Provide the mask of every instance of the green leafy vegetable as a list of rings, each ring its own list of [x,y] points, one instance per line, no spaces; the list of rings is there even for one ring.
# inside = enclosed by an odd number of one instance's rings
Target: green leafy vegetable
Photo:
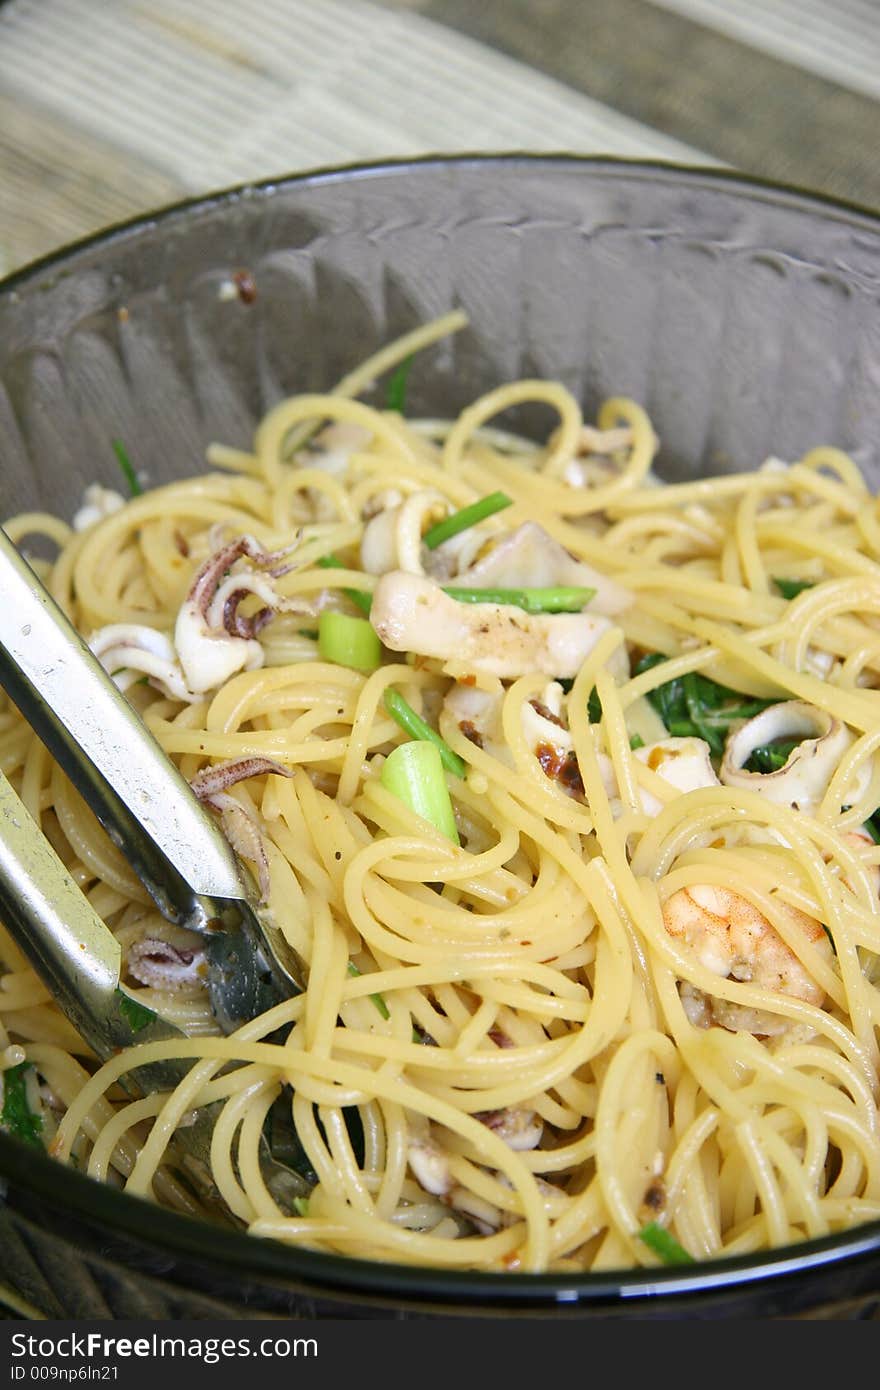
[[[430,550],[435,548],[445,541],[511,505],[513,500],[503,492],[497,491],[455,512],[429,529],[422,538],[424,543]]]
[[[720,756],[723,752],[725,740],[733,724],[751,718],[777,701],[773,699],[749,698],[698,673],[689,673],[681,677],[676,677],[648,692],[647,697],[659,714],[670,734],[677,737],[697,737],[706,741],[715,755]],[[636,668],[637,675],[667,660],[661,653],[651,653],[641,659]]]
[[[367,616],[371,612],[372,595],[367,591],[345,587],[343,591]],[[317,565],[323,568],[347,568],[342,561],[332,553],[318,558]]]
[[[389,688],[385,693],[384,704],[386,710],[402,729],[414,738],[430,741],[436,745],[445,768],[456,776],[464,778],[467,768],[465,762],[453,751],[442,737],[426,723],[397,691]]]
[[[112,446],[132,497],[142,494],[143,489],[121,439],[112,439]]]
[[[645,742],[641,735],[637,733],[630,736],[630,747],[632,751],[645,747]]]
[[[117,987],[116,994],[119,1011],[128,1023],[133,1033],[137,1033],[156,1019],[156,1013],[123,990]]]
[[[746,771],[765,774],[774,772],[784,767],[792,753],[800,744],[802,740],[798,738],[780,738],[763,745],[759,745],[754,748],[743,766]]]
[[[382,661],[382,644],[376,632],[365,618],[354,617],[326,608],[319,616],[318,641],[319,654],[323,659],[349,668],[367,672],[377,669]]]
[[[597,723],[601,722],[603,711],[601,702],[595,685],[591,690],[588,699],[588,717],[590,723]]]
[[[386,1002],[382,994],[378,993],[371,993],[369,997],[374,1004],[381,1016],[387,1021],[390,1017],[390,1012]],[[353,977],[360,977],[362,973],[353,961],[348,961],[348,974]]]
[[[460,843],[451,800],[445,779],[443,765],[439,750],[433,741],[413,739],[394,748],[383,764],[380,779],[383,786],[402,801],[416,814],[433,825],[456,844]]]
[[[864,822],[864,827],[875,843],[880,845],[880,807]],[[850,808],[844,807],[843,811]]]
[[[773,581],[777,587],[780,593],[785,599],[790,600],[797,596],[801,592],[814,586],[814,581],[789,579],[774,576]]]
[[[652,1221],[643,1227],[638,1234],[640,1239],[661,1258],[664,1264],[672,1266],[694,1263],[694,1259],[684,1248],[675,1237],[657,1222]]]
[[[564,586],[541,588],[507,588],[487,589],[444,586],[444,592],[458,601],[470,603],[490,603],[520,607],[531,614],[580,612],[595,595],[595,589],[590,587]]]
[[[389,378],[386,397],[386,409],[400,413],[404,412],[408,379],[415,355],[411,354],[402,361]]]
[[[38,1148],[43,1148],[40,1136],[43,1128],[42,1118],[31,1111],[27,1096],[27,1073],[33,1070],[32,1063],[24,1062],[7,1069],[2,1074],[3,1090],[3,1106],[0,1115],[0,1125],[11,1134],[25,1143]]]
[[[285,1090],[281,1092],[271,1106],[263,1127],[263,1137],[273,1158],[298,1176],[302,1181],[303,1187],[314,1187],[318,1181],[318,1177],[309,1159],[293,1121],[290,1092]],[[304,1193],[299,1197],[294,1197],[294,1203],[308,1200]]]

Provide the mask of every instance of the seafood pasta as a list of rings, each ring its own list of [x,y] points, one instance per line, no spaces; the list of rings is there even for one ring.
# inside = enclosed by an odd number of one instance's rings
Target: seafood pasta
[[[358,400],[366,385],[465,320],[455,314],[391,346],[333,392],[283,400],[258,425],[251,452],[211,446],[207,472],[127,498],[95,486],[72,524],[40,513],[10,519],[8,533],[24,547],[49,536],[59,552],[42,576],[251,868],[276,921],[302,961],[307,988],[225,1037],[204,992],[204,940],[165,921],[14,708],[2,707],[0,754],[7,775],[123,948],[127,991],[190,1035],[184,1041],[145,1044],[98,1066],[5,935],[1,936],[0,1035],[4,1127],[91,1175],[188,1211],[199,1207],[174,1165],[174,1131],[204,1105],[216,1107],[211,1176],[234,1217],[255,1236],[373,1260],[509,1272],[604,1270],[743,1254],[823,1235],[880,1216],[877,1029],[880,1022],[880,519],[853,459],[821,445],[799,460],[757,459],[754,471],[666,485],[651,470],[658,443],[644,410],[631,399],[609,399],[590,423],[563,384],[528,379],[492,390],[452,421],[407,419],[398,367],[386,409]],[[193,1063],[174,1092],[132,1099],[118,1083],[132,1064],[174,1055]],[[502,431],[503,411],[533,401],[552,407],[559,421],[538,443]],[[303,1196],[279,1206],[261,1177],[262,1141],[300,1175]]]

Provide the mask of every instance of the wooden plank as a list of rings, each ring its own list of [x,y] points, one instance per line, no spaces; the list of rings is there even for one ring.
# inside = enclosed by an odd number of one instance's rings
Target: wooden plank
[[[173,178],[31,105],[0,92],[0,274],[9,272],[65,244],[114,223],[176,200],[186,192]]]

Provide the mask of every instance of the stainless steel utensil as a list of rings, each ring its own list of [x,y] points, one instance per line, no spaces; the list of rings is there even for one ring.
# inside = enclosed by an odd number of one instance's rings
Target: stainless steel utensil
[[[259,898],[250,875],[194,793],[2,529],[0,531],[0,681],[131,865],[166,919],[207,936],[207,985],[214,1016],[227,1033],[301,987],[300,965]],[[136,1042],[179,1035],[181,1030],[157,1016],[146,1018],[120,984],[120,949],[113,935],[91,907],[5,777],[0,772],[0,915],[74,1026],[102,1060]],[[176,1134],[204,1191],[213,1115],[202,1110],[199,1120]],[[177,1083],[189,1064],[166,1063],[126,1074],[139,1090],[165,1089]],[[306,1185],[284,1165],[276,1164],[266,1148],[264,1177],[281,1200],[302,1194]]]

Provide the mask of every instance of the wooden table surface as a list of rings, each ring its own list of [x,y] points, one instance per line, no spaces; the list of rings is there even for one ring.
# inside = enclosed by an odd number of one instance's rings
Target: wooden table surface
[[[442,150],[563,149],[722,164],[880,209],[880,4],[872,0],[650,0],[402,0],[113,0],[0,0],[0,273],[14,269],[88,232],[188,195],[268,176],[355,160]]]

